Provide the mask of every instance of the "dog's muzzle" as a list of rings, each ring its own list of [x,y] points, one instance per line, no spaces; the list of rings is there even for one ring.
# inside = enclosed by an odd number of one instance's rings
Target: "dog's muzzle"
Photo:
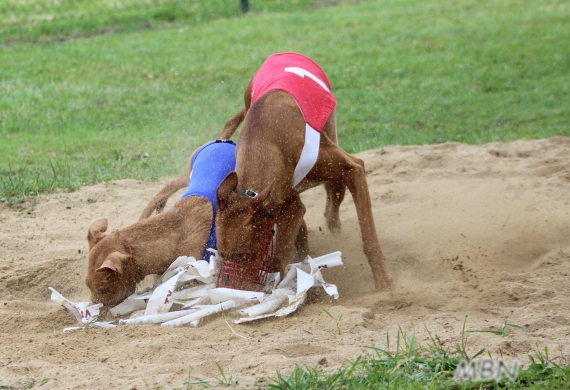
[[[274,243],[274,219],[271,213],[270,217],[262,237],[262,243],[252,262],[248,263],[238,262],[226,260],[222,260],[218,276],[217,287],[222,287],[241,290],[252,291],[262,291],[265,286],[267,279],[273,261]]]

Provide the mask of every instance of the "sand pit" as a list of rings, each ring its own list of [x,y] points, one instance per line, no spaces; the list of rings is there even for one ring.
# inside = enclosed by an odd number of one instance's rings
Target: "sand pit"
[[[62,333],[63,327],[76,325],[73,316],[50,301],[49,285],[76,302],[90,299],[84,282],[87,254],[86,234],[89,223],[98,217],[109,217],[110,230],[131,224],[163,183],[146,183],[128,180],[86,187],[74,193],[43,196],[18,212],[0,205],[0,385],[16,384],[20,378],[49,379],[41,388],[74,389],[144,388],[158,382],[167,388],[180,387],[189,376],[208,379],[219,378],[216,362],[239,377],[239,386],[266,383],[278,369],[287,374],[296,364],[318,365],[324,370],[333,370],[385,340],[387,330],[394,336],[399,324],[406,332],[415,327],[420,343],[429,339],[425,326],[450,347],[459,339],[464,318],[467,314],[467,330],[498,329],[506,319],[524,329],[508,328],[509,338],[487,333],[471,333],[468,340],[471,353],[484,347],[495,356],[527,364],[527,353],[548,345],[552,357],[570,353],[570,276],[570,138],[557,137],[552,139],[471,146],[455,143],[416,147],[387,147],[358,154],[365,161],[379,238],[398,286],[391,292],[374,292],[372,276],[362,250],[356,214],[349,194],[341,209],[342,231],[337,237],[328,232],[324,218],[324,190],[318,187],[303,194],[311,249],[315,256],[340,250],[345,266],[327,270],[327,280],[337,285],[341,297],[337,301],[317,289],[297,312],[285,318],[232,325],[235,335],[222,317],[216,317],[197,328],[165,328],[158,326],[135,326]],[[342,315],[340,335],[333,335],[336,325],[323,308],[336,317]]]

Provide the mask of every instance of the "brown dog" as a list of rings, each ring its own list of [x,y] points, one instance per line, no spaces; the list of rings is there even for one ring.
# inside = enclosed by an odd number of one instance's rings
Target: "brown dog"
[[[334,99],[324,73],[312,60],[294,53],[283,53],[268,58],[249,84],[244,93],[245,109],[245,119],[237,142],[235,171],[230,173],[219,186],[217,194],[218,212],[216,219],[219,255],[224,259],[241,262],[251,261],[260,246],[264,228],[274,219],[277,231],[274,259],[274,268],[283,273],[294,244],[301,253],[308,252],[306,229],[303,219],[305,208],[300,199],[299,192],[318,184],[325,183],[327,197],[325,214],[328,226],[333,231],[340,227],[339,208],[347,186],[354,200],[362,234],[364,252],[370,265],[377,289],[384,290],[393,286],[393,281],[380,246],[374,222],[363,161],[348,154],[337,145]],[[278,83],[281,77],[299,77],[305,83],[303,88],[322,89],[327,93],[324,112],[321,108],[316,118],[321,121],[322,129],[308,126],[315,99],[310,93],[303,95],[303,91],[294,98],[287,88],[279,86],[259,94],[259,83]],[[298,163],[302,155],[310,130],[321,131],[317,158],[311,168],[296,186]],[[300,100],[308,96],[308,110]],[[272,61],[273,67],[264,66]],[[255,95],[252,105],[252,91]]]
[[[189,179],[194,153],[190,159],[186,174],[166,184],[144,210],[138,222],[130,226],[107,234],[108,221],[105,217],[94,221],[89,227],[88,232],[89,256],[86,283],[91,291],[91,302],[102,303],[107,306],[115,306],[134,292],[138,283],[150,274],[162,274],[175,259],[181,255],[190,256],[201,259],[209,237],[214,215],[210,201],[200,196],[191,196],[178,200],[169,211],[161,213],[169,197],[177,191],[189,185]],[[218,139],[229,139],[244,119],[244,109],[228,121]],[[155,209],[159,215],[149,218]]]

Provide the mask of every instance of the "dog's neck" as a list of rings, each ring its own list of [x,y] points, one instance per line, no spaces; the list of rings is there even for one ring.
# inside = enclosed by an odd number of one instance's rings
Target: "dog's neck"
[[[212,222],[212,211],[210,202],[203,198],[194,196],[177,201],[170,210],[148,219],[136,223],[119,231],[124,240],[132,249],[135,275],[130,275],[139,283],[146,275],[157,274],[162,274],[179,255],[192,256],[199,259],[204,249]]]
[[[236,149],[236,171],[238,178],[238,189],[250,189],[257,192],[261,192],[273,182],[273,186],[269,197],[271,205],[279,210],[286,198],[296,193],[293,184],[294,172],[305,141],[305,133],[298,130],[305,129],[306,124],[295,100],[287,93],[283,91],[271,91],[258,100],[248,111],[239,136]],[[263,107],[279,107],[278,112]]]

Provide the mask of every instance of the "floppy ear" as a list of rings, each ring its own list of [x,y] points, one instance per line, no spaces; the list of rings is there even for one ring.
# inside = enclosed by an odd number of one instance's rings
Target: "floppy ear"
[[[92,222],[88,229],[88,233],[87,238],[89,246],[89,251],[91,251],[92,247],[96,244],[106,236],[104,233],[108,227],[108,222],[107,218],[101,218],[93,222]]]
[[[220,210],[226,207],[228,203],[228,199],[231,193],[237,188],[238,180],[237,174],[235,171],[231,171],[224,179],[220,184],[217,190],[217,205]]]
[[[123,254],[119,252],[113,252],[105,259],[100,267],[95,270],[98,272],[103,272],[107,270],[113,271],[122,274],[125,267],[128,261],[130,256]]]

